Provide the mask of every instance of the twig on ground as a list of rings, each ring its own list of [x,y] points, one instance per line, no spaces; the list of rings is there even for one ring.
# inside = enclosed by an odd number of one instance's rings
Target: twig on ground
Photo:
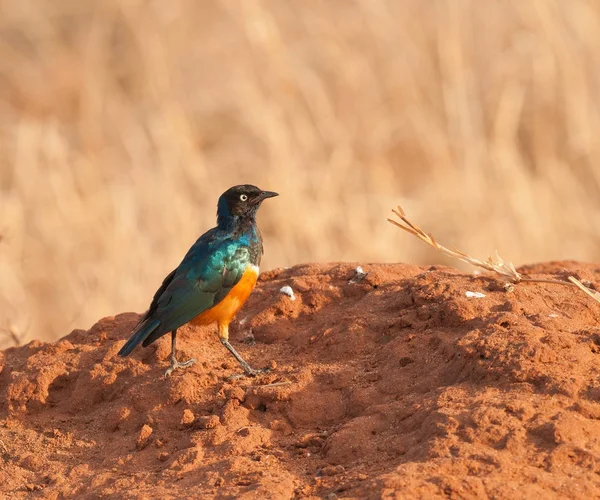
[[[463,252],[456,250],[452,250],[438,243],[432,235],[426,233],[419,227],[408,220],[405,213],[399,205],[397,209],[392,211],[400,220],[400,222],[390,218],[387,220],[391,223],[415,236],[427,244],[446,255],[456,258],[467,263],[499,274],[513,283],[517,283],[521,281],[522,277],[516,270],[513,264],[505,261],[495,252],[494,258],[490,257],[485,261],[473,257]]]
[[[569,276],[568,278],[570,282],[571,282],[585,293],[597,301],[600,302],[600,293],[587,287],[573,276]]]
[[[262,385],[254,385],[250,387],[263,388],[267,388],[283,386],[290,385],[293,383],[290,381],[280,381],[282,382],[278,382]]]
[[[392,212],[401,220],[399,221],[389,218],[387,220],[394,225],[415,236],[427,244],[444,254],[458,259],[472,265],[498,274],[513,284],[524,282],[549,283],[570,286],[576,286],[596,300],[600,303],[600,293],[590,289],[574,278],[569,276],[569,281],[550,279],[525,277],[517,272],[513,264],[501,258],[497,251],[485,261],[478,259],[456,249],[452,250],[438,243],[431,234],[426,233],[418,226],[410,221],[402,208],[399,206]]]

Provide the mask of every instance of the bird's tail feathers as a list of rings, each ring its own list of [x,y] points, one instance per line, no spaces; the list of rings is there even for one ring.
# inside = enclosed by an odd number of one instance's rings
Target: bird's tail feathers
[[[147,319],[137,326],[131,336],[118,353],[118,355],[124,357],[129,355],[137,345],[144,341],[160,324],[160,321],[156,319]]]

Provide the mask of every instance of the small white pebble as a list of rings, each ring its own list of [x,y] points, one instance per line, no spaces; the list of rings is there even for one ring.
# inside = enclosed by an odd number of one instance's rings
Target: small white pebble
[[[555,318],[559,317],[559,315],[554,313],[550,314],[547,316],[551,318]]]
[[[282,293],[289,296],[292,299],[290,300],[295,300],[295,296],[293,291],[291,287],[286,285],[281,288],[280,291]]]
[[[355,269],[355,274],[353,278],[348,282],[351,283],[356,283],[361,281],[366,277],[368,273],[364,272],[361,266],[357,266]]]
[[[471,298],[482,298],[486,297],[486,295],[480,292],[478,292],[466,291],[465,293],[466,297]]]

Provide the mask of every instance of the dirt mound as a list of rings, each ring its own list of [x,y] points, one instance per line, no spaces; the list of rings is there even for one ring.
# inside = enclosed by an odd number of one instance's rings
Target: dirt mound
[[[196,357],[200,363],[164,381],[170,345],[168,336],[125,359],[115,357],[139,316],[131,313],[101,320],[88,331],[77,330],[53,344],[35,342],[0,353],[0,490],[13,499],[33,494],[41,497],[118,498],[234,497],[238,498],[347,497],[374,498],[400,491],[402,498],[590,498],[600,496],[600,306],[572,288],[541,284],[521,284],[511,294],[490,278],[469,276],[448,268],[399,265],[365,265],[366,279],[353,283],[354,265],[308,265],[265,273],[232,332],[232,341],[254,366],[272,365],[273,371],[256,379],[227,380],[241,369],[221,345],[211,327],[181,329],[180,357]],[[528,267],[521,271],[541,277],[565,277],[567,271],[584,279],[600,282],[600,267],[563,262]],[[286,284],[295,291],[295,301],[279,291]]]

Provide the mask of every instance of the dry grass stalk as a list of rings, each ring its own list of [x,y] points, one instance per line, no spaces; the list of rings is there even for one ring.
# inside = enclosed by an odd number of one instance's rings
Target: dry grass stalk
[[[573,276],[569,276],[569,281],[571,282],[585,293],[595,300],[599,302],[600,302],[600,293],[587,287]]]
[[[431,234],[426,233],[419,227],[410,221],[402,208],[398,205],[397,209],[392,211],[400,220],[400,222],[392,219],[388,219],[389,222],[412,234],[421,240],[434,248],[444,254],[470,264],[498,274],[507,279],[513,283],[519,283],[523,278],[516,270],[513,264],[502,259],[496,250],[493,259],[491,256],[485,261],[478,259],[458,250],[452,250],[438,243]]]
[[[539,278],[531,278],[525,277],[518,273],[512,263],[504,260],[499,255],[497,251],[485,261],[478,259],[458,250],[452,250],[438,243],[431,234],[426,233],[418,226],[410,221],[402,208],[399,206],[391,211],[401,220],[398,221],[388,218],[389,222],[409,233],[415,236],[427,244],[444,254],[470,264],[498,274],[513,284],[524,282],[549,283],[570,286],[576,286],[600,303],[600,293],[590,289],[584,285],[574,277],[570,276],[569,281]]]

